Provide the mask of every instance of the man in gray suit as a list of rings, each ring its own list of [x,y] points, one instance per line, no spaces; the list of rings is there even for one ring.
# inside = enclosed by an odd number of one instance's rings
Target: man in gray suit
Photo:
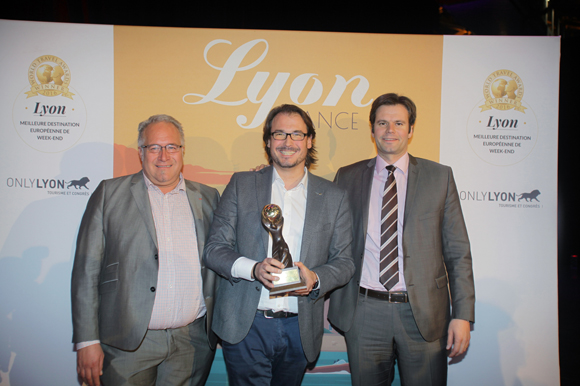
[[[374,100],[370,115],[370,122],[378,157],[338,169],[334,182],[348,191],[353,213],[353,255],[357,271],[349,284],[330,295],[329,319],[332,324],[345,333],[353,385],[389,385],[393,378],[395,361],[398,361],[402,385],[445,385],[447,377],[447,359],[464,353],[469,345],[470,323],[474,321],[474,288],[470,245],[451,168],[427,160],[413,157],[407,153],[408,141],[413,137],[416,114],[416,106],[409,98],[395,94],[385,94]]]
[[[180,123],[168,115],[155,115],[140,124],[138,142],[143,171],[133,175],[102,181],[89,200],[79,231],[71,285],[72,298],[73,338],[77,351],[77,370],[82,381],[92,386],[99,385],[102,379],[103,385],[204,385],[209,373],[215,352],[216,337],[210,330],[215,280],[215,274],[203,266],[202,257],[207,234],[219,199],[219,193],[213,188],[183,179],[181,172],[183,166],[184,134]]]
[[[224,192],[214,218],[204,257],[205,264],[221,276],[216,293],[216,305],[212,328],[221,339],[230,385],[299,385],[308,362],[314,362],[321,349],[323,330],[324,294],[347,283],[355,270],[351,255],[351,217],[347,194],[333,183],[308,173],[307,168],[315,162],[314,127],[309,116],[296,105],[283,105],[273,109],[267,117],[263,132],[264,144],[271,166],[256,172],[235,173]],[[280,205],[284,216],[283,235],[294,261],[306,283],[307,288],[293,292],[288,296],[270,297],[269,292],[277,278],[273,275],[281,272],[282,264],[271,258],[272,240],[261,222],[261,212],[264,206],[271,203]]]

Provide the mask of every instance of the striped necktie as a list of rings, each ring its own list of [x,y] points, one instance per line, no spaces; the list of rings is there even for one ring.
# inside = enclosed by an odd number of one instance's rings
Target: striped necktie
[[[384,189],[383,194],[381,216],[381,236],[380,259],[380,268],[379,279],[381,284],[388,290],[398,283],[399,279],[398,248],[398,235],[397,231],[398,215],[398,210],[397,187],[394,172],[397,167],[390,165],[386,167],[389,173]]]

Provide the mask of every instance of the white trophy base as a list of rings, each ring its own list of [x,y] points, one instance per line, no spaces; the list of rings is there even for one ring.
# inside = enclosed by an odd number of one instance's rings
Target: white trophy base
[[[273,281],[275,287],[270,290],[270,295],[275,295],[307,288],[305,283],[300,276],[300,272],[298,267],[291,267],[283,269],[281,273],[277,274],[273,273],[272,275],[281,278],[277,281]]]

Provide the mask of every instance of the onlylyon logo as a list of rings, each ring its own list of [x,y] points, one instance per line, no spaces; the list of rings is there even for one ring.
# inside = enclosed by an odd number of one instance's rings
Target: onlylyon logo
[[[533,191],[520,193],[505,191],[460,191],[459,196],[462,201],[472,201],[481,202],[498,203],[500,207],[527,208],[540,208],[541,206],[538,197],[541,193],[538,189],[531,190]]]
[[[519,195],[518,196],[518,201],[520,201],[524,198],[526,202],[531,202],[535,200],[535,201],[539,202],[538,198],[537,197],[541,194],[539,190],[535,189],[529,193],[523,193]]]
[[[47,178],[33,178],[11,177],[6,178],[6,186],[10,188],[21,189],[42,190],[46,190],[48,194],[55,195],[89,195],[88,191],[90,190],[87,185],[91,180],[87,177],[83,177],[79,179],[75,179],[68,181],[63,179]]]
[[[75,188],[75,189],[86,188],[88,191],[88,187],[85,185],[90,181],[88,177],[84,177],[78,180],[72,180],[68,182],[68,184],[67,188],[69,188],[72,186],[76,187]]]

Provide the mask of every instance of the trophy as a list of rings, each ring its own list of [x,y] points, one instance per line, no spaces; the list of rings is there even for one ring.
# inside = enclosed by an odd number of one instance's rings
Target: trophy
[[[275,295],[307,288],[306,284],[301,277],[298,267],[294,266],[288,246],[283,237],[282,230],[284,220],[281,209],[278,205],[272,204],[268,204],[263,209],[261,215],[263,225],[269,232],[272,236],[273,241],[272,250],[272,258],[281,262],[285,267],[280,274],[271,273],[280,279],[273,282],[274,288],[270,290],[270,295]]]

